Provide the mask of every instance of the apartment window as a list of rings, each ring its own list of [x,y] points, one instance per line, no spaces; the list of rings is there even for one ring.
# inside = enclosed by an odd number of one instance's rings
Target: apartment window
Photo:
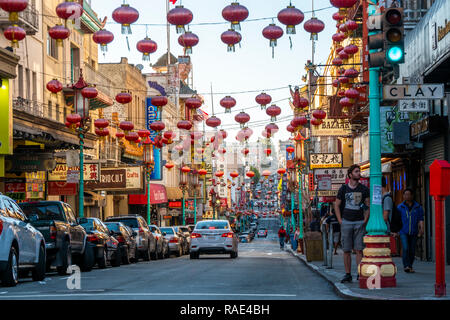
[[[52,39],[48,34],[48,32],[50,28],[48,26],[47,31],[47,55],[48,55],[56,59],[58,59],[58,49],[57,45],[56,40]]]
[[[55,108],[56,112],[55,111],[56,120],[59,121],[60,121],[61,111],[60,113],[60,108],[59,104],[56,104]]]
[[[48,104],[48,118],[50,119],[54,118],[53,117],[52,103],[49,99]]]
[[[80,49],[76,47],[71,47],[71,67],[72,73],[71,71],[72,78],[72,82],[76,82],[79,78],[80,74],[80,66],[81,68],[80,62],[81,64],[80,57]]]
[[[31,86],[30,71],[27,67],[26,70],[26,81],[27,87],[26,85],[27,94],[26,99],[31,100],[32,100],[31,91]]]
[[[19,92],[18,96],[22,98],[24,98],[24,92],[23,87],[24,83],[23,74],[23,68],[20,64],[18,67],[18,84]]]

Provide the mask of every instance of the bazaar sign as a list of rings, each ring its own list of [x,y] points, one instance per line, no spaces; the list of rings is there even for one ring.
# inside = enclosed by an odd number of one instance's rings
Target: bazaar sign
[[[337,136],[342,137],[351,136],[352,133],[350,121],[347,119],[324,119],[321,125],[316,127],[317,126],[312,126],[312,136]]]
[[[343,165],[343,154],[341,153],[311,153],[310,156],[309,160],[310,164],[310,169],[327,168],[341,168]]]
[[[67,181],[68,173],[69,170],[73,172],[74,171],[79,171],[79,167],[69,167],[65,164],[57,164],[55,169],[48,173],[48,181]],[[99,165],[95,163],[96,164],[84,164],[84,181],[94,181],[99,179]]]

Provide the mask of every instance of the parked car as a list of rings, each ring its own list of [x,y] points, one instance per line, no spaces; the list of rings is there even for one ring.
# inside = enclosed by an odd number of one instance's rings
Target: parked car
[[[118,242],[121,256],[122,264],[130,264],[130,262],[136,262],[135,258],[137,250],[136,239],[137,233],[127,226],[120,222],[106,222],[104,223],[113,236]]]
[[[129,215],[125,216],[110,217],[105,220],[108,222],[121,222],[131,228],[137,233],[136,240],[138,250],[135,258],[136,260],[142,257],[144,261],[149,261],[150,259],[157,260],[156,245],[156,240],[148,227],[147,223],[141,216],[137,215]]]
[[[46,267],[48,271],[52,265],[56,268],[59,275],[66,275],[68,267],[71,265],[73,260],[79,265],[82,271],[90,271],[95,263],[93,249],[87,240],[87,234],[83,227],[78,224],[75,213],[69,204],[59,201],[42,201],[38,202],[30,202],[20,203],[19,205],[34,227],[40,231],[45,238],[46,248]]]
[[[257,236],[258,238],[263,237],[267,237],[268,233],[268,230],[266,229],[261,229],[259,230],[258,231]]]
[[[183,255],[183,239],[180,235],[180,234],[175,231],[174,227],[161,227],[160,229],[163,234],[165,233],[166,237],[169,241],[169,250],[170,254],[174,252],[177,257],[179,257]]]
[[[150,225],[149,227],[155,238],[157,243],[157,246],[158,258],[163,259],[169,256],[169,243],[167,239],[166,239],[161,231],[158,226],[154,225]]]
[[[4,195],[0,195],[0,279],[3,286],[17,286],[20,270],[32,270],[32,279],[35,281],[41,281],[45,279],[46,261],[46,245],[44,237],[38,230],[31,225],[29,220],[14,200]]]
[[[191,234],[186,226],[174,226],[175,231],[179,233],[184,240],[183,241],[183,254],[187,254],[189,253],[190,243],[190,236]]]
[[[209,220],[203,221],[197,223],[194,230],[191,235],[190,259],[198,259],[200,254],[230,254],[230,258],[237,258],[238,254],[238,239],[235,233],[232,232],[229,222],[226,220]]]
[[[87,238],[90,243],[94,245],[94,252],[95,260],[99,268],[103,269],[106,268],[108,261],[112,267],[119,267],[121,263],[121,254],[118,240],[114,238],[108,228],[103,223],[100,219],[96,218],[79,218],[78,220],[81,226],[86,230],[87,234]]]

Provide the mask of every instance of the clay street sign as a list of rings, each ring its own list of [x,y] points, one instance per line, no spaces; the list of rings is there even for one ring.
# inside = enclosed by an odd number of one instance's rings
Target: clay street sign
[[[444,97],[444,84],[410,84],[408,85],[403,84],[399,85],[383,85],[383,99],[388,100],[418,99],[440,99]]]

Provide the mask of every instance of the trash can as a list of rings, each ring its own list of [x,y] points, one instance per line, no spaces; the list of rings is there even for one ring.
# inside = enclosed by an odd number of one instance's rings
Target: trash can
[[[309,231],[311,232],[306,232],[304,238],[304,246],[306,259],[308,262],[315,261],[323,261],[323,248],[322,237],[321,232],[313,232]]]

